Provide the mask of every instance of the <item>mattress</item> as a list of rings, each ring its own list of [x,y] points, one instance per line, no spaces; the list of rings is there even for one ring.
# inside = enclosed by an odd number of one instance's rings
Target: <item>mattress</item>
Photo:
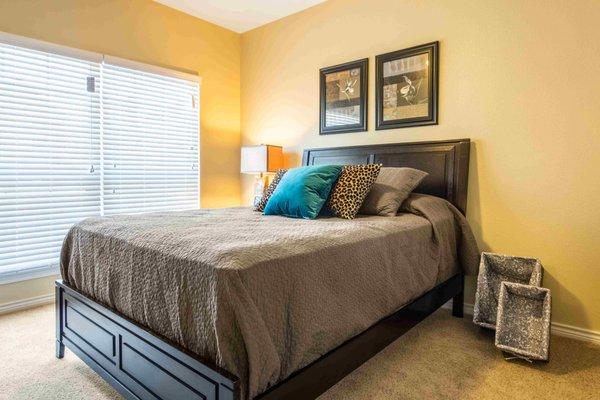
[[[253,398],[270,387],[458,272],[475,273],[478,263],[477,245],[463,216],[445,200],[429,196],[413,196],[406,204],[404,212],[395,217],[362,216],[351,221],[334,218],[305,220],[263,215],[248,208],[204,209],[194,211],[124,215],[86,219],[72,228],[65,239],[61,254],[61,272],[65,283],[89,297],[238,376],[243,398]]]

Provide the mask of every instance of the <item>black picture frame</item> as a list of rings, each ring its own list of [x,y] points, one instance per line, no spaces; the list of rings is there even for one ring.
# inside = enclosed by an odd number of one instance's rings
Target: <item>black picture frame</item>
[[[439,75],[439,41],[434,42],[376,56],[376,130],[393,129],[438,124],[438,97]],[[389,82],[404,80],[404,75],[397,75],[385,78],[384,75],[384,64],[388,62],[416,56],[423,54],[428,54],[427,81],[427,115],[397,119],[384,119],[384,85],[392,85]],[[408,104],[413,105],[407,98],[408,94],[401,95]],[[407,80],[403,82],[409,85],[413,84]],[[412,90],[416,87],[412,86],[408,90]]]
[[[320,127],[319,134],[323,135],[367,131],[368,93],[368,58],[362,59],[320,69],[319,73],[320,79]],[[359,122],[354,124],[327,126],[327,122],[326,117],[328,108],[327,101],[327,86],[326,79],[327,75],[359,68],[359,72],[360,86],[360,94],[358,99],[359,111]],[[340,100],[343,106],[344,102],[349,103],[354,100]]]

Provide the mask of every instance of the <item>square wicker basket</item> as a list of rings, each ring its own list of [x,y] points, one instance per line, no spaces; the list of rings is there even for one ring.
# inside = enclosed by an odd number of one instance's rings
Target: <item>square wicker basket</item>
[[[528,359],[548,361],[549,352],[550,325],[551,309],[551,295],[549,289],[509,282],[502,282],[500,292],[495,341],[495,345],[500,349]]]
[[[518,257],[484,252],[481,257],[474,308],[473,319],[474,323],[485,328],[495,329],[500,289],[501,282],[510,282],[540,286],[542,279],[542,264],[538,259],[532,258]]]

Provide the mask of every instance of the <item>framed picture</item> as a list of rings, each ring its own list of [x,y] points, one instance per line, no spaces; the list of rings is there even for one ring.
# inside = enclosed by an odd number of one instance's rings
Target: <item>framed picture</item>
[[[438,124],[438,54],[439,42],[431,43],[385,54],[376,56],[376,130]]]
[[[367,93],[368,71],[368,58],[321,69],[320,74],[320,134],[330,134],[365,131],[367,130]]]

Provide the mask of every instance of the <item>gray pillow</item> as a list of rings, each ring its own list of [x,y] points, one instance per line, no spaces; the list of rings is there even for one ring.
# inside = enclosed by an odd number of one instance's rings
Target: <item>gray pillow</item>
[[[428,174],[425,172],[415,169],[402,167],[403,168],[385,167],[381,169],[375,182],[363,203],[359,212],[361,214],[368,215],[395,216],[402,203]]]

